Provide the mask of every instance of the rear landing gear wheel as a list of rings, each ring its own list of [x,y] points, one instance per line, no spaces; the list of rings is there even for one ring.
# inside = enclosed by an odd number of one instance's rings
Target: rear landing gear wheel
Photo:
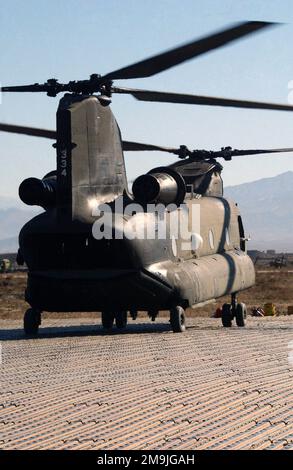
[[[29,308],[25,313],[23,322],[25,335],[30,336],[36,336],[38,333],[39,326],[41,323],[41,312],[32,308]]]
[[[232,325],[232,311],[231,304],[226,303],[226,304],[223,305],[222,310],[222,323],[223,327],[231,327]]]
[[[107,330],[110,330],[113,326],[114,320],[114,316],[111,312],[103,311],[101,314],[101,319],[103,328]]]
[[[120,311],[122,312],[118,312],[115,316],[115,320],[116,326],[118,329],[124,329],[127,325],[127,311]]]
[[[236,307],[235,315],[236,323],[238,327],[244,327],[245,325],[246,311],[247,313],[246,305],[243,303],[238,303]]]
[[[184,332],[186,328],[185,323],[185,313],[184,309],[180,306],[175,306],[177,307],[173,307],[170,311],[170,321],[171,327],[174,333],[179,332]]]

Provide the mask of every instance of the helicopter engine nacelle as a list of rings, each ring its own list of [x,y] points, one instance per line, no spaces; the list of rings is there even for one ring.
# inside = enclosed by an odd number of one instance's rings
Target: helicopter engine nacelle
[[[56,206],[56,198],[57,180],[56,175],[52,175],[41,179],[35,178],[33,177],[25,179],[19,186],[19,197],[25,204],[30,205],[37,205],[42,207],[46,209],[47,208]]]
[[[180,174],[173,170],[167,167],[160,167],[152,170],[148,173],[137,178],[133,183],[132,190],[135,200],[144,204],[147,203],[155,203],[170,204],[172,203],[179,204],[183,202],[186,192],[185,182]]]

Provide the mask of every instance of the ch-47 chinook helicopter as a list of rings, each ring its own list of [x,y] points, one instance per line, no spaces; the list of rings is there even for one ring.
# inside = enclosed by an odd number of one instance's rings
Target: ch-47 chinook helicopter
[[[254,265],[246,252],[246,241],[241,217],[237,205],[223,198],[222,167],[216,160],[219,156],[229,161],[233,156],[289,151],[293,149],[251,150],[243,151],[226,148],[218,152],[196,150],[191,152],[185,146],[175,149],[121,140],[119,128],[109,106],[113,93],[130,94],[141,101],[151,101],[293,111],[293,107],[287,105],[114,87],[113,80],[148,77],[270,25],[262,22],[245,22],[217,33],[102,76],[94,74],[88,80],[70,82],[62,85],[54,78],[42,84],[24,86],[2,87],[2,92],[46,92],[50,97],[66,91],[58,106],[56,132],[1,123],[0,130],[56,139],[57,170],[49,173],[41,179],[30,178],[22,182],[19,189],[20,198],[27,204],[41,206],[46,210],[22,227],[19,238],[19,257],[28,265],[28,280],[25,298],[31,307],[24,315],[24,330],[27,335],[37,334],[43,311],[102,311],[102,323],[105,328],[111,328],[115,320],[118,329],[126,326],[128,311],[135,320],[138,310],[147,311],[154,321],[160,310],[169,310],[171,327],[175,333],[185,330],[185,309],[231,293],[231,303],[223,305],[222,320],[224,326],[229,327],[234,317],[238,326],[244,326],[245,305],[237,302],[237,293],[252,286],[255,281]],[[181,160],[170,165],[154,169],[134,180],[132,194],[128,189],[123,154],[123,150],[161,150],[177,154]],[[115,222],[111,225],[112,235],[109,239],[95,237],[93,227],[100,218],[93,214],[93,208],[103,204],[115,209],[115,201],[122,201],[121,213],[125,230],[122,237],[115,237]],[[135,224],[144,229],[158,222],[157,214],[146,210],[148,203],[162,204],[166,209],[166,237],[145,239],[126,237],[126,231]],[[191,232],[188,247],[183,249],[180,237],[174,237],[170,216],[183,211],[189,226],[191,210],[196,204],[200,209],[200,232]],[[139,203],[141,209],[134,213],[127,213],[127,207],[133,203]],[[106,222],[101,228],[106,231]]]

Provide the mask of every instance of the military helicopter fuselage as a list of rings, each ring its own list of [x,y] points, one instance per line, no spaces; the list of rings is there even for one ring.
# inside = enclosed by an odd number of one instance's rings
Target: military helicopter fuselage
[[[33,181],[26,181],[20,188],[20,196],[29,203],[42,205],[46,210],[26,224],[21,231],[19,241],[21,254],[28,267],[28,284],[26,292],[26,299],[35,311],[103,311],[105,316],[114,316],[118,312],[145,310],[154,318],[160,310],[179,308],[184,309],[229,294],[234,294],[253,285],[255,279],[253,263],[245,250],[245,238],[240,214],[237,205],[223,197],[223,186],[221,176],[221,167],[216,161],[200,162],[188,159],[154,170],[138,178],[133,185],[133,195],[128,190],[120,132],[109,105],[101,104],[99,97],[67,94],[61,99],[57,115],[57,173],[48,174],[36,189]],[[93,215],[93,207],[106,204],[113,209],[113,221],[115,214],[115,202],[120,199],[121,214],[126,230],[134,224],[144,231],[152,224],[156,227],[158,214],[147,211],[147,203],[159,203],[166,208],[166,236],[149,238],[129,237],[95,239],[93,227],[98,218]],[[184,211],[188,229],[193,206],[201,218],[198,232],[190,232],[190,239],[175,237],[172,231],[171,213]],[[127,208],[137,202],[141,208],[135,213],[127,213]],[[168,210],[168,204],[172,204],[172,211]]]

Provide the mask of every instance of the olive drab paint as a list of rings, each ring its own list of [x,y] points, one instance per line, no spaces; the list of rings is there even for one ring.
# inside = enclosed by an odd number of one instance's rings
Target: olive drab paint
[[[96,203],[108,204],[114,209],[116,200],[120,198],[125,209],[129,204],[139,202],[128,191],[120,132],[110,107],[101,105],[97,97],[66,95],[61,101],[57,114],[57,198],[56,207],[51,207],[24,226],[20,235],[20,248],[29,269],[26,299],[34,308],[42,311],[143,310],[160,310],[170,308],[174,305],[191,306],[228,294],[241,291],[253,285],[255,280],[253,264],[241,245],[238,207],[224,198],[222,192],[221,166],[215,162],[202,162],[186,160],[158,169],[153,173],[156,186],[162,181],[164,186],[170,181],[176,211],[180,211],[179,203],[184,202],[187,208],[186,216],[190,218],[192,205],[200,208],[200,230],[198,247],[192,246],[192,236],[187,250],[182,247],[182,240],[175,238],[170,230],[171,224],[168,220],[166,237],[161,239],[95,239],[92,234],[92,227],[95,220],[90,202],[94,199]],[[127,214],[122,217],[130,224],[138,217],[142,228],[147,228],[153,216],[143,209],[137,214]],[[174,191],[175,181],[181,191],[179,200]],[[164,179],[164,174],[174,176]]]

